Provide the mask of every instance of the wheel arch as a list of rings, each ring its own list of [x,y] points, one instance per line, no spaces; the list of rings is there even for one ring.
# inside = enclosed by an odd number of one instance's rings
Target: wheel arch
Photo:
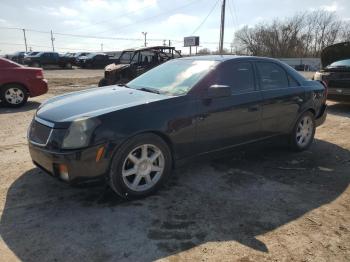
[[[292,131],[295,125],[299,119],[304,113],[309,112],[311,112],[316,118],[316,112],[314,108],[310,107],[307,107],[305,108],[298,113],[297,116],[292,123],[292,124],[289,128],[288,133]]]
[[[156,130],[148,130],[140,132],[131,135],[129,136],[125,139],[119,144],[114,147],[111,151],[110,156],[110,160],[111,160],[114,158],[118,151],[125,143],[131,139],[140,135],[148,134],[152,134],[157,136],[161,138],[167,145],[169,148],[171,154],[172,162],[172,168],[176,167],[175,166],[175,155],[173,142],[171,140],[168,135],[167,135],[163,132]],[[109,169],[111,165],[111,163],[113,161],[110,161],[109,165]]]
[[[0,90],[5,87],[9,85],[18,85],[22,87],[27,91],[27,95],[30,97],[31,95],[29,90],[27,86],[24,84],[20,82],[6,82],[8,83],[4,83],[0,85]]]

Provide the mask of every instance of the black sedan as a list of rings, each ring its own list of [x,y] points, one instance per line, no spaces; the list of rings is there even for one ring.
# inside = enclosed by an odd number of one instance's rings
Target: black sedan
[[[326,115],[326,94],[325,87],[317,81],[309,81],[290,67],[274,59],[251,57],[223,56],[205,56],[176,59],[165,63],[136,78],[124,86],[111,86],[72,93],[53,98],[42,104],[37,111],[28,132],[30,154],[35,164],[52,175],[68,182],[75,183],[83,180],[104,177],[115,192],[124,197],[139,197],[148,195],[158,189],[170,174],[173,168],[192,157],[282,135],[288,139],[292,148],[299,151],[307,149],[312,143],[316,127],[324,122]]]
[[[323,50],[321,54],[322,69],[314,74],[314,79],[317,80],[324,81],[328,86],[328,98],[337,101],[350,101],[350,42],[343,42],[328,47]]]

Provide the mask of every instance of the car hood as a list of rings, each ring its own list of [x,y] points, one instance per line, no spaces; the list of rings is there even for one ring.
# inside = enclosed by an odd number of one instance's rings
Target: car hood
[[[157,101],[171,98],[171,96],[156,94],[123,87],[117,86],[102,87],[66,94],[52,98],[44,102],[37,111],[36,116],[44,120],[55,123],[55,125],[64,126],[64,123],[70,122],[82,117],[93,117],[114,111],[132,107]]]
[[[326,67],[332,63],[337,61],[346,59],[350,59],[350,42],[342,42],[344,43],[339,43],[329,46],[322,50],[321,55],[321,60],[322,68]]]

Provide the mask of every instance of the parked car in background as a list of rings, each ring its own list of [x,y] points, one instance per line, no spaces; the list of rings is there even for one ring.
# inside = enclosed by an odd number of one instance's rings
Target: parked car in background
[[[104,76],[99,82],[98,86],[102,86],[111,85],[123,82],[127,82],[158,65],[172,59],[181,57],[180,52],[173,47],[161,46],[154,46],[152,47],[147,47],[135,49],[128,49],[123,51],[120,56],[118,60],[112,64],[108,65],[105,69]]]
[[[24,59],[26,52],[22,51],[18,52],[13,53],[15,54],[6,55],[5,58],[9,59],[17,63],[23,64],[24,60]]]
[[[333,100],[340,101],[350,101],[350,42],[343,42],[325,48],[321,53],[322,69],[314,74],[314,80],[324,81],[328,87],[328,98]]]
[[[102,53],[91,53],[85,56],[81,56],[76,59],[77,62],[76,62],[79,67],[84,68],[103,68],[107,65],[117,60],[118,59],[114,57],[110,57],[109,55]]]
[[[37,51],[32,51],[30,52],[25,53],[25,57],[28,56],[33,56],[41,52]]]
[[[24,67],[24,66],[4,58],[0,58],[0,100],[2,105],[13,107],[18,107],[24,105],[27,101],[28,97],[33,97],[41,95],[46,93],[48,89],[47,82],[44,78],[42,69],[36,68]]]
[[[24,64],[34,67],[58,66],[62,68],[66,68],[71,69],[72,67],[72,63],[70,59],[71,58],[66,57],[55,52],[40,52],[34,55],[25,56],[24,60]]]
[[[327,114],[325,87],[318,81],[307,80],[292,68],[274,59],[254,57],[224,56],[202,56],[174,59],[152,69],[131,81],[124,86],[111,86],[67,94],[50,99],[38,109],[29,129],[29,150],[34,163],[53,176],[72,183],[88,179],[104,178],[115,192],[123,197],[129,198],[146,196],[158,189],[169,175],[173,167],[192,157],[278,136],[288,140],[293,149],[299,151],[307,149],[313,141],[316,128],[324,122]]]

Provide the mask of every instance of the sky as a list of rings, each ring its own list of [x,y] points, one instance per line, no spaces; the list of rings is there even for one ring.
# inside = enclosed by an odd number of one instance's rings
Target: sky
[[[53,34],[55,50],[62,53],[66,52],[87,51],[115,51],[144,45],[144,36],[141,32],[147,32],[147,45],[163,45],[163,40],[172,40],[172,45],[186,53],[190,52],[188,47],[183,47],[183,37],[195,35],[200,37],[200,48],[208,48],[214,51],[218,48],[221,6],[222,0],[55,0],[0,0],[0,55],[25,50],[23,30],[11,28],[25,28],[28,48],[39,51],[48,51],[52,50],[50,30]],[[224,47],[229,49],[235,31],[245,25],[252,26],[263,21],[270,21],[275,18],[285,19],[299,12],[310,11],[320,9],[335,12],[342,20],[350,20],[350,0],[226,0],[225,39]]]

